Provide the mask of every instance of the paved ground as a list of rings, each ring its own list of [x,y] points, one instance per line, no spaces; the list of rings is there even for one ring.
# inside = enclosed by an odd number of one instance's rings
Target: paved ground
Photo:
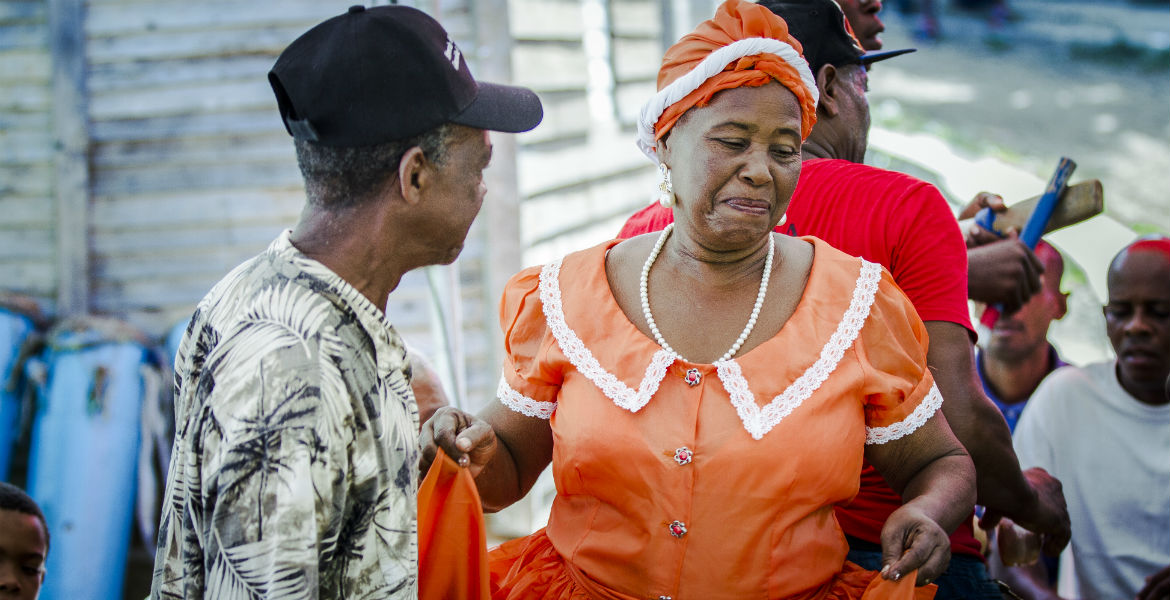
[[[1105,184],[1108,214],[1141,230],[1170,231],[1170,105],[1170,2],[1138,3],[1125,0],[1008,0],[1017,18],[993,38],[982,14],[958,11],[945,0],[935,0],[942,9],[942,38],[932,43],[913,37],[917,16],[900,14],[889,4],[883,12],[888,31],[884,36],[886,48],[916,46],[920,52],[877,65],[870,78],[874,123],[894,130],[932,132],[971,157],[992,156],[1003,158],[1045,179],[1062,155],[1071,157],[1080,165],[1073,179],[1100,178]]]

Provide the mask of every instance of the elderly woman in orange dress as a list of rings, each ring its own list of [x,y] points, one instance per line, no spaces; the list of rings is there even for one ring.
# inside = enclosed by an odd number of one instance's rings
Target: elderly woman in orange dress
[[[643,108],[640,145],[662,167],[662,201],[673,206],[675,225],[662,232],[603,244],[518,273],[508,284],[500,307],[507,357],[496,400],[477,416],[444,407],[423,427],[424,461],[439,447],[471,468],[486,509],[500,509],[524,496],[550,461],[557,490],[547,527],[504,544],[490,552],[493,598],[844,598],[931,595],[933,586],[918,588],[943,571],[950,556],[947,535],[968,513],[974,501],[974,468],[938,410],[942,400],[925,365],[926,333],[910,303],[879,265],[845,255],[819,240],[775,235],[801,168],[801,145],[815,119],[816,86],[782,19],[756,4],[727,0],[715,16],[668,50],[659,77],[659,93]],[[863,456],[872,462],[906,501],[883,528],[884,568],[880,574],[846,562],[847,545],[831,508],[856,494]]]

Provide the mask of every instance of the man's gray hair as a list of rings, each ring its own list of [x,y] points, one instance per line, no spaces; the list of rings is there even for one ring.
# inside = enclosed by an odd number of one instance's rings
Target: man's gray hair
[[[309,203],[324,209],[343,209],[353,207],[373,198],[387,181],[397,176],[399,164],[405,153],[413,147],[419,147],[427,159],[436,164],[443,164],[453,128],[448,124],[444,124],[409,139],[362,147],[332,147],[295,139],[297,162],[304,179]]]

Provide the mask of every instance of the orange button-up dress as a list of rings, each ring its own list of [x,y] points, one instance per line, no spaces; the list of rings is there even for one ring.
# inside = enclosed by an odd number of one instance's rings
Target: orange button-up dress
[[[894,440],[916,429],[938,410],[942,400],[925,365],[927,335],[911,304],[879,265],[845,255],[816,238],[803,238],[814,244],[814,258],[806,289],[793,315],[774,338],[727,361],[701,365],[680,360],[639,331],[622,312],[608,287],[604,256],[615,240],[518,273],[507,285],[500,310],[507,355],[498,394],[505,405],[529,416],[549,419],[554,441],[552,467],[557,492],[547,528],[497,548],[490,554],[494,598],[733,599],[758,598],[859,598],[871,583],[914,595],[911,581],[895,586],[845,561],[848,547],[831,509],[856,495],[865,444]]]

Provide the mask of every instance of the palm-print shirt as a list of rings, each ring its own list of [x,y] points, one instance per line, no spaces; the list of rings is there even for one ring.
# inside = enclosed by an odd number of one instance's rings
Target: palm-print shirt
[[[294,249],[286,231],[263,253],[234,269],[200,302],[176,356],[176,437],[169,471],[152,586],[152,598],[211,598],[223,600],[263,598],[405,598],[417,596],[417,507],[418,417],[404,345],[380,309],[329,269]]]

